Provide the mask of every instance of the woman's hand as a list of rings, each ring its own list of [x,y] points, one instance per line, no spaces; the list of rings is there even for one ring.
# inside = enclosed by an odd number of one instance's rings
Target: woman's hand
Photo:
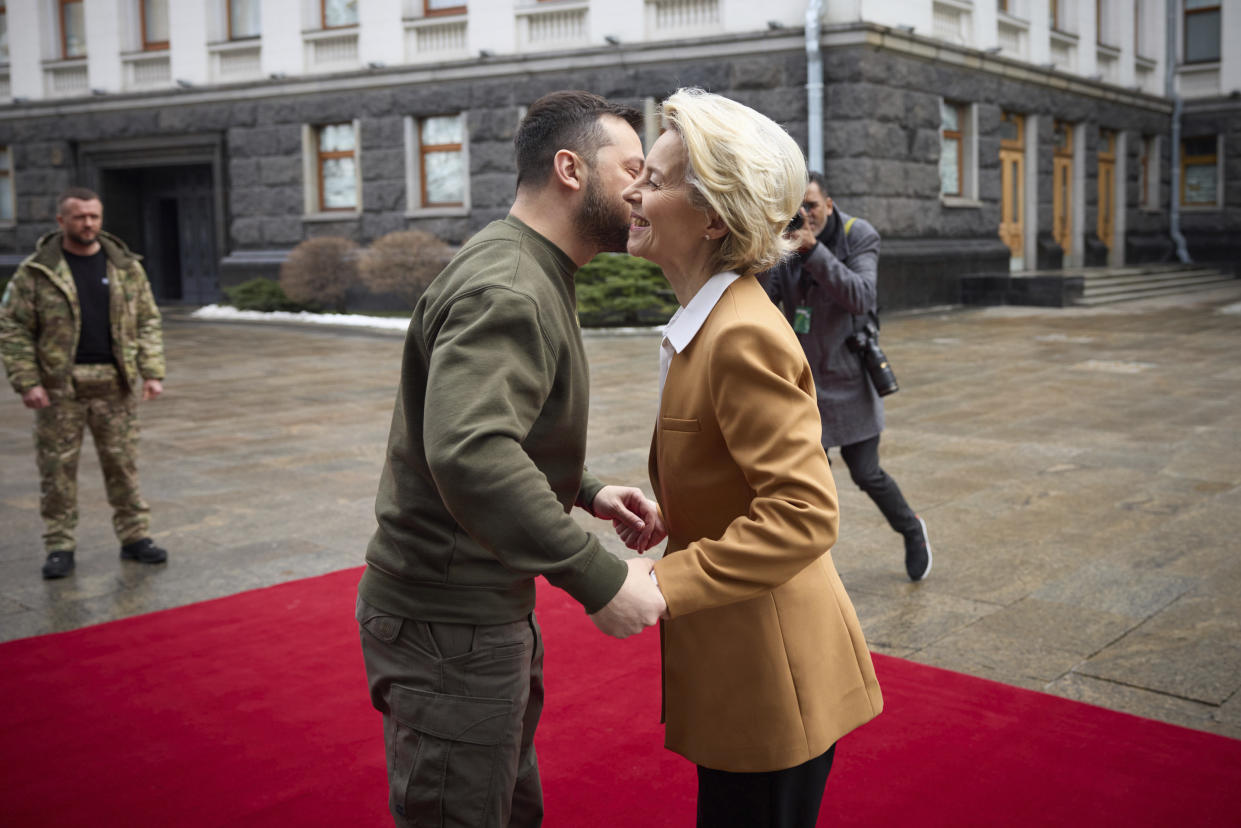
[[[610,485],[600,489],[592,505],[592,510],[595,516],[602,519],[610,519],[618,536],[629,548],[641,553],[661,542],[666,536],[666,531],[656,503],[649,499],[639,488]]]

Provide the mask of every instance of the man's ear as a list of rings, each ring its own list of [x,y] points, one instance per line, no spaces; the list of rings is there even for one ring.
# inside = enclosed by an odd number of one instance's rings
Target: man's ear
[[[553,170],[555,179],[562,185],[571,190],[579,190],[585,187],[585,165],[580,156],[570,150],[562,149],[556,152],[553,162]]]

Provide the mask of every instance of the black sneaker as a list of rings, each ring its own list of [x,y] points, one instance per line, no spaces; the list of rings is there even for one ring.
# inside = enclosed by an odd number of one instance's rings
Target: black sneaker
[[[65,577],[72,573],[75,567],[74,556],[74,549],[49,552],[42,568],[42,577],[49,580]]]
[[[920,581],[930,572],[932,565],[932,551],[925,523],[921,518],[917,518],[918,526],[904,533],[905,547],[905,565],[909,578],[913,581]]]
[[[152,564],[163,563],[168,559],[166,550],[155,545],[149,537],[121,546],[121,558],[125,560],[131,560],[143,563]]]

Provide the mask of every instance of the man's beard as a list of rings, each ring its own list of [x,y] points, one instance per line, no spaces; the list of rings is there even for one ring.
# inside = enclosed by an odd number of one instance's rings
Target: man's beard
[[[596,246],[603,252],[624,252],[627,248],[630,214],[628,206],[622,202],[616,203],[607,199],[598,185],[595,176],[590,176],[587,181],[583,202],[576,215],[576,223],[582,238]]]
[[[65,236],[76,245],[83,247],[88,247],[94,244],[98,239],[98,233],[88,237],[65,230]]]

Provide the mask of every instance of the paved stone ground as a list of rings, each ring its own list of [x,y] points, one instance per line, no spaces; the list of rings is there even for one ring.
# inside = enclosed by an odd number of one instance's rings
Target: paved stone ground
[[[834,556],[874,650],[1241,739],[1241,378],[1241,316],[1220,311],[1241,301],[1241,282],[1208,293],[1087,310],[1003,308],[922,313],[886,319],[882,338],[903,389],[889,400],[883,462],[930,525],[935,565],[928,580],[913,585],[904,578],[901,545],[872,504],[841,475],[842,535]],[[0,398],[0,641],[68,629],[358,565],[373,524],[372,507],[402,348],[400,336],[291,327],[194,322],[174,310],[165,324],[170,373],[164,400],[144,405],[143,484],[153,508],[155,536],[173,555],[167,567],[120,562],[90,440],[80,471],[82,515],[76,576],[44,583],[30,417],[13,393]],[[588,334],[593,377],[590,464],[604,479],[645,483],[646,448],[654,415],[657,335]]]

